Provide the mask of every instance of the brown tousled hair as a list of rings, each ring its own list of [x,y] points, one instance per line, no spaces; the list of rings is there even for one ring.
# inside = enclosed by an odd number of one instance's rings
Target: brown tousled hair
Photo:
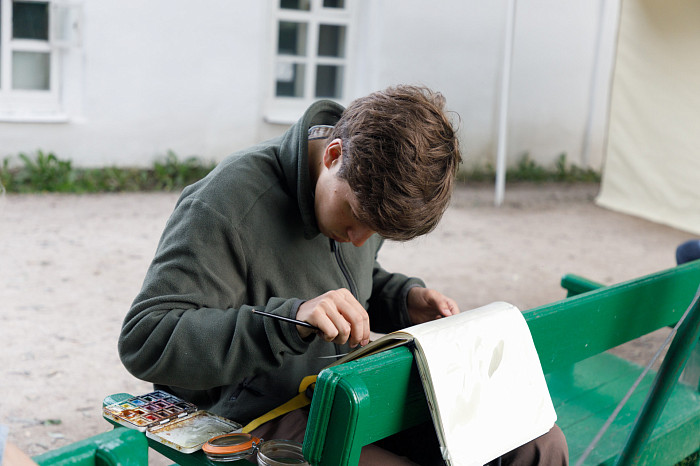
[[[377,92],[353,101],[343,113],[329,139],[342,139],[343,161],[338,173],[339,178],[346,180],[359,201],[359,220],[387,239],[405,241],[430,232],[436,227],[450,201],[456,172],[461,159],[456,132],[445,112],[445,99],[441,94],[422,87],[401,85]]]

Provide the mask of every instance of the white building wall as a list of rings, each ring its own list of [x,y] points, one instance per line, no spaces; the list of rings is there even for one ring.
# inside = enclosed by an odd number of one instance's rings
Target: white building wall
[[[508,124],[508,160],[512,164],[525,152],[542,164],[550,164],[564,151],[569,161],[581,165],[581,149],[589,111],[593,110],[591,148],[588,160],[593,167],[601,167],[618,13],[618,1],[590,1],[518,0],[516,10],[515,31]],[[461,115],[462,141],[468,160],[495,162],[499,98],[508,0],[488,2],[426,2],[422,0],[384,0],[367,4],[372,11],[366,19],[363,47],[366,59],[361,65],[362,82],[358,83],[358,94],[398,82],[422,83],[440,90],[447,96],[449,106]],[[600,52],[596,77],[595,99],[590,103],[591,77],[597,48]],[[601,15],[603,19],[601,41],[597,45],[598,25]]]
[[[548,0],[529,0],[518,2],[517,10],[510,113],[510,156],[527,151],[542,163],[556,159],[560,153],[566,153],[569,161],[585,166],[586,158],[591,166],[600,169],[603,161],[609,105],[609,99],[619,14],[619,2],[610,0],[557,2]],[[588,157],[582,154],[584,137],[590,111],[591,124]],[[598,63],[595,67],[596,53]]]
[[[261,62],[267,51],[264,31],[267,26],[267,5],[263,2],[246,3],[212,0],[198,2],[87,0],[83,5],[82,47],[71,49],[64,74],[68,122],[36,124],[0,123],[0,157],[42,149],[73,160],[76,165],[148,165],[171,149],[181,156],[197,155],[218,160],[231,152],[232,146],[249,144],[257,140],[260,129],[262,91]],[[80,90],[72,84],[82,81]]]
[[[75,165],[148,165],[171,149],[181,157],[195,155],[217,161],[233,151],[282,132],[287,126],[266,124],[262,110],[272,84],[270,31],[273,2],[210,0],[200,2],[84,0],[82,46],[65,51],[64,90],[68,121],[64,123],[0,123],[0,157],[42,149],[73,160]],[[357,18],[354,56],[358,59],[349,77],[353,98],[399,82],[424,84],[444,92],[450,108],[460,114],[462,144],[468,162],[495,162],[499,91],[507,0],[484,2],[456,0],[357,0]],[[549,164],[564,151],[571,161],[580,164],[581,143],[589,109],[590,83],[596,40],[599,5],[605,4],[601,65],[598,70],[591,165],[600,168],[619,0],[593,2],[582,0],[561,3],[551,0],[520,0],[517,5],[513,70],[509,110],[508,155],[511,164],[525,151],[541,164]]]
[[[505,16],[505,2],[427,2],[420,0],[385,0],[380,2],[368,2],[373,11],[365,18],[369,24],[361,46],[365,51],[362,55],[371,59],[361,65],[363,81],[358,84],[358,94],[400,82],[426,85],[445,94],[449,108],[459,114],[463,150],[469,159],[483,159],[495,153],[495,112],[498,102],[499,73]]]

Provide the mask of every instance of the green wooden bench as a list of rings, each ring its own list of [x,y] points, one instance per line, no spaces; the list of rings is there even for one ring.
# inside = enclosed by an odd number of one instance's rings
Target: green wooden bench
[[[523,312],[538,352],[558,417],[558,424],[567,436],[572,464],[578,459],[642,371],[642,367],[609,354],[606,350],[677,322],[688,307],[700,283],[700,260],[609,287],[583,286],[587,280],[564,278],[565,286],[581,285],[582,289],[568,291],[572,297]],[[331,465],[356,464],[363,446],[429,419],[429,413],[410,349],[403,347],[324,370],[317,380],[304,447],[305,456],[312,463]],[[696,388],[674,383],[693,343],[697,340],[700,312],[696,306],[694,324],[688,321],[675,340],[661,369],[660,383],[654,384],[655,373],[648,373],[584,464],[613,464],[620,455],[620,464],[674,465],[700,448],[700,394]],[[645,414],[632,431],[638,414],[644,405]],[[644,404],[652,384],[655,390],[650,402]]]
[[[532,334],[558,416],[558,424],[566,434],[573,466],[643,368],[605,352],[611,348],[677,322],[691,302],[700,282],[700,260],[612,286],[605,286],[573,275],[565,276],[561,282],[570,295],[566,299],[525,311],[524,315]],[[321,371],[317,380],[304,447],[305,456],[313,464],[336,465],[357,464],[361,447],[430,419],[429,413],[411,351],[405,346]],[[655,382],[655,373],[648,373],[584,464],[612,464],[620,457],[620,464],[674,465],[700,448],[700,394],[697,387],[674,383],[699,333],[700,310],[695,306],[694,321],[686,320],[660,369],[660,382]],[[180,465],[218,464],[208,460],[201,451],[191,454],[181,453],[148,439],[148,445]],[[115,431],[146,439],[143,434],[117,426]],[[53,464],[50,453],[38,458],[43,465]],[[107,397],[106,402],[112,402],[129,394],[120,394]],[[645,402],[652,385],[654,394]],[[241,460],[232,464],[250,464]],[[645,415],[635,421],[642,410]]]

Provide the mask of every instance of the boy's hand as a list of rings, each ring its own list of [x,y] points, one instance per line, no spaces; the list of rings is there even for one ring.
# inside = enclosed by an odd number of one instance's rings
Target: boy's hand
[[[359,344],[363,346],[369,343],[370,333],[369,314],[354,297],[350,291],[344,289],[333,290],[301,304],[295,318],[309,323],[319,328],[320,336],[327,341],[339,344],[349,343],[352,348]],[[307,338],[315,330],[296,325],[301,338]]]
[[[459,313],[460,311],[456,302],[452,299],[445,296],[438,291],[421,287],[414,287],[409,290],[407,298],[407,308],[410,320],[414,324],[418,324]]]

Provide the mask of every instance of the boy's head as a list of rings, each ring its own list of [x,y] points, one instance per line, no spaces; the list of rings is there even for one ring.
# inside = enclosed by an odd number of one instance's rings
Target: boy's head
[[[343,158],[337,175],[347,182],[357,198],[359,209],[357,214],[363,223],[386,238],[403,241],[428,233],[436,227],[450,200],[456,172],[461,159],[456,132],[445,113],[445,100],[443,96],[426,88],[411,86],[396,86],[353,101],[343,113],[330,136],[330,140],[341,139]]]

